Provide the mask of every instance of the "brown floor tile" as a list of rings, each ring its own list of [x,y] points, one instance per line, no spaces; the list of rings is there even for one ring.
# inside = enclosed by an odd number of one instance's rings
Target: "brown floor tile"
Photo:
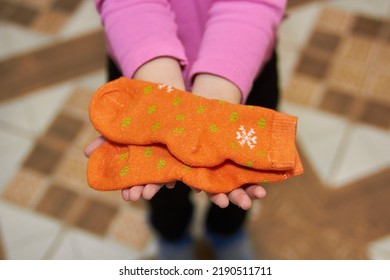
[[[31,7],[25,6],[19,3],[12,2],[8,1],[4,1],[0,0],[0,19],[5,20],[9,22],[24,26],[29,26],[35,19],[38,15],[39,11]]]
[[[340,41],[340,37],[339,35],[326,32],[320,30],[316,30],[312,35],[309,40],[308,45],[309,47],[317,49],[331,54],[336,51],[339,45]]]
[[[318,18],[316,27],[321,30],[325,30],[334,34],[339,34],[343,37],[350,29],[354,18],[352,14],[346,11],[338,9],[330,8],[326,8],[322,10]]]
[[[362,89],[367,77],[367,72],[366,65],[361,64],[355,62],[351,60],[341,59],[337,59],[329,72],[329,78],[326,82],[330,84],[335,88],[346,90],[345,91],[358,94],[361,93]]]
[[[375,50],[374,45],[374,41],[364,37],[351,36],[344,39],[341,46],[340,55],[344,58],[357,62],[364,63],[368,63],[370,58],[370,54]]]
[[[49,188],[46,193],[36,207],[37,211],[57,219],[65,221],[71,210],[75,205],[77,197],[77,194],[70,190],[61,186],[54,185]]]
[[[110,237],[131,248],[138,250],[142,250],[146,247],[150,240],[152,236],[151,230],[146,219],[146,212],[144,208],[144,210],[136,209],[132,207],[121,210],[121,211],[113,221],[111,226],[109,235]]]
[[[55,0],[52,7],[54,8],[52,9],[63,11],[69,13],[70,13],[74,12],[82,1],[83,0]]]
[[[387,21],[384,26],[382,30],[381,36],[385,41],[386,42],[389,44],[390,44],[390,21]]]
[[[69,144],[76,138],[78,134],[83,128],[84,122],[72,116],[67,115],[63,113],[58,115],[46,132],[46,136],[55,138],[57,140]]]
[[[377,74],[370,77],[369,78],[369,89],[370,93],[372,93],[373,97],[379,101],[383,101],[389,104],[390,102],[390,95],[389,91],[390,87],[390,73],[387,74],[383,72],[381,73],[375,73]]]
[[[320,92],[322,85],[317,79],[312,79],[304,75],[300,75],[296,74],[291,80],[288,85],[286,89],[283,93],[283,98],[288,101],[306,106],[311,106],[316,98]]]
[[[84,117],[89,119],[88,112],[89,105],[91,98],[94,93],[94,90],[83,88],[76,88],[72,93],[68,99],[67,102],[66,106],[73,108],[71,109],[76,109],[82,112],[84,116]]]
[[[17,5],[8,1],[6,1],[0,0],[0,19],[3,20],[8,21],[10,17],[14,14],[17,8]]]
[[[41,10],[45,10],[49,9],[54,1],[55,0],[20,0],[23,5],[36,8],[36,9]]]
[[[383,22],[375,18],[372,18],[364,16],[358,15],[355,19],[355,20],[352,27],[352,32],[357,35],[366,36],[372,38],[374,38],[378,36],[380,32],[383,25]]]
[[[70,16],[62,12],[52,11],[48,11],[39,14],[32,25],[31,24],[32,29],[47,33],[54,34],[58,33],[67,21],[69,17]]]
[[[344,232],[352,238],[366,242],[372,241],[388,235],[390,231],[390,208],[388,204],[390,200],[390,190],[389,186],[390,178],[390,169],[386,169],[371,176],[356,182],[354,182],[338,190],[333,192],[326,205],[326,209],[329,209],[329,217],[339,230]]]
[[[9,21],[11,22],[25,26],[29,26],[36,18],[38,15],[39,14],[37,10],[28,7],[20,6],[19,6],[15,12],[9,17]]]
[[[2,236],[1,231],[0,234],[0,260],[6,260],[6,256],[4,248]]]
[[[298,63],[296,70],[297,73],[304,74],[310,77],[316,78],[318,79],[322,79],[326,77],[329,67],[329,59],[324,58],[313,54],[304,52],[301,57]]]
[[[348,116],[347,117],[351,115],[353,105],[356,97],[352,96],[352,95],[341,92],[334,90],[330,89],[325,92],[324,93],[323,97],[319,107],[323,110],[340,115],[344,116]]]
[[[0,96],[0,102],[26,94],[43,87],[55,84],[102,68],[105,64],[105,41],[102,32],[99,31],[94,33],[89,34],[45,48],[0,62],[0,88],[2,88]]]
[[[314,2],[319,2],[322,0],[289,0],[287,3],[287,7],[288,9],[297,7],[302,5],[307,4]]]
[[[375,69],[376,69],[382,72],[382,71],[389,75],[390,71],[390,44],[386,44],[382,43],[378,45],[376,51],[376,56],[372,63]]]
[[[213,251],[210,245],[207,241],[203,239],[198,239],[200,240],[196,240],[195,245],[195,249],[196,259],[199,260],[214,260],[215,258],[214,252]]]
[[[39,173],[26,168],[21,168],[18,172],[8,184],[6,188],[1,195],[2,198],[7,201],[28,208],[32,207],[40,195],[45,189],[47,178],[43,175]]]
[[[88,231],[95,234],[100,235],[104,235],[107,231],[110,225],[118,211],[116,207],[103,203],[99,201],[92,200],[88,200],[83,210],[74,221],[74,225],[80,228]]]
[[[83,192],[83,188],[88,188],[86,174],[87,158],[84,156],[83,149],[77,149],[72,146],[62,158],[55,171],[52,176],[56,180],[67,184],[65,185],[79,193]]]
[[[60,160],[62,156],[62,152],[59,150],[51,146],[40,140],[35,146],[25,161],[23,166],[47,175],[53,172]]]
[[[378,101],[367,101],[358,119],[359,121],[373,125],[381,128],[388,129],[390,128],[390,104],[386,104],[377,102]]]

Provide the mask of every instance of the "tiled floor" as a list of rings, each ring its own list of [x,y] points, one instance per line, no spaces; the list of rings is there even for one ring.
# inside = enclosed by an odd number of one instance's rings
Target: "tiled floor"
[[[281,110],[299,117],[298,141],[305,169],[304,175],[279,184],[267,185],[268,197],[255,205],[248,225],[259,258],[268,259],[390,259],[390,82],[390,0],[295,0],[289,2],[288,15],[280,29],[279,49],[282,96]],[[82,151],[86,144],[97,135],[89,123],[87,112],[89,98],[95,89],[105,82],[104,61],[104,44],[100,23],[91,0],[0,0],[0,153],[0,259],[124,259],[153,258],[155,251],[155,239],[146,222],[146,211],[144,203],[123,203],[118,192],[102,193],[91,190],[85,182],[85,160]],[[200,237],[201,212],[206,201],[201,193],[193,196],[199,207],[193,230]]]

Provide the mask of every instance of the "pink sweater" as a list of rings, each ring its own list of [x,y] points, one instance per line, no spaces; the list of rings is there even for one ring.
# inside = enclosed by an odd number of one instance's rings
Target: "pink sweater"
[[[243,101],[245,101],[251,88],[254,79],[264,64],[269,58],[275,42],[277,30],[284,13],[286,0],[235,0],[170,0],[95,0],[96,7],[100,14],[107,38],[109,51],[126,77],[132,77],[137,69],[146,62],[156,57],[167,56],[175,58],[182,64],[187,90],[191,90],[191,80],[197,73],[209,73],[224,77],[234,83],[242,92]]]

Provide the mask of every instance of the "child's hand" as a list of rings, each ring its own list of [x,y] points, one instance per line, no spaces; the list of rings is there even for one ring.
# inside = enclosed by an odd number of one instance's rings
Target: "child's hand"
[[[218,194],[208,194],[209,199],[214,203],[222,208],[228,207],[229,201],[243,209],[246,210],[250,209],[252,205],[252,200],[260,199],[266,197],[266,190],[262,187],[258,185],[252,185],[245,188],[239,188],[232,191],[226,194],[222,193]]]
[[[236,189],[227,194],[219,193],[221,194],[214,194],[208,193],[208,196],[211,201],[222,208],[228,207],[229,201],[235,204],[243,209],[247,209],[251,208],[252,204],[252,200],[264,198],[266,194],[265,188],[257,185],[253,185],[243,188]],[[149,184],[129,187],[121,191],[122,198],[127,201],[131,201],[134,202],[138,201],[141,197],[148,200],[152,199],[154,196],[164,185],[168,188],[173,188],[175,185],[174,181],[169,183],[161,184]],[[84,153],[88,158],[93,152],[96,149],[106,141],[103,137],[99,137],[86,147]]]
[[[171,183],[161,184],[150,184],[135,186],[130,187],[121,191],[122,198],[127,201],[137,202],[142,196],[145,199],[150,200],[164,185],[168,188],[173,188],[176,183],[172,182]],[[84,153],[86,157],[89,157],[93,152],[95,150],[102,144],[106,141],[101,135],[100,137],[96,139],[85,148]]]
[[[130,201],[135,202],[139,200],[142,197],[147,200],[148,200],[152,199],[157,192],[165,185],[166,187],[172,189],[175,185],[174,181],[170,183],[162,184],[151,184],[135,186],[130,187],[122,190],[121,192],[122,198],[126,201]]]

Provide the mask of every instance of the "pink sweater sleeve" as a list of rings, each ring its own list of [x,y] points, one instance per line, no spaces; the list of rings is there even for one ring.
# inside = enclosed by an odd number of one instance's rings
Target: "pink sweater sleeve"
[[[254,0],[252,1],[216,1],[211,7],[204,35],[198,56],[190,72],[190,76],[192,77],[199,73],[210,73],[224,77],[234,83],[242,91],[242,100],[245,101],[251,88],[254,79],[270,55],[275,43],[276,37],[277,29],[284,14],[286,0]]]
[[[174,57],[179,61],[181,65],[185,66],[187,62],[184,49],[180,41],[177,37],[177,27],[174,20],[174,15],[170,8],[169,2],[165,0],[134,0],[130,1],[112,0],[94,0],[98,11],[100,14],[108,41],[108,47],[113,57],[119,65],[124,75],[128,77],[132,77],[137,69],[146,62],[156,57],[165,56]]]

